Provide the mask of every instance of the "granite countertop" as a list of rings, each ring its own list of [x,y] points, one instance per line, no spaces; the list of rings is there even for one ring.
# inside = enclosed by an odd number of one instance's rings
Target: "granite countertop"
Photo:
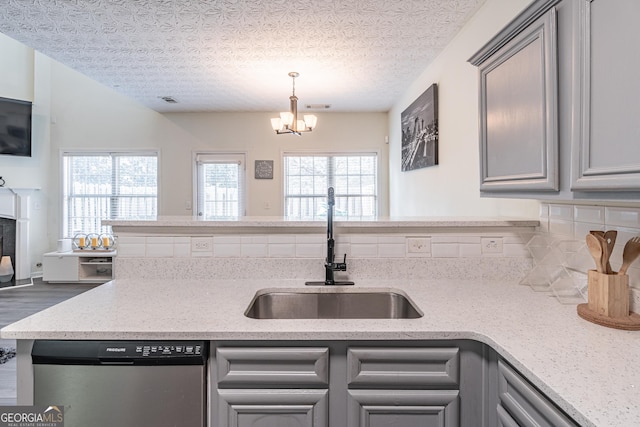
[[[145,281],[120,279],[103,285],[4,328],[0,332],[1,338],[14,339],[191,339],[224,340],[370,340],[473,339],[490,345],[578,422],[586,426],[625,426],[640,425],[640,333],[611,329],[589,323],[577,316],[575,305],[562,305],[548,294],[533,292],[530,288],[505,281],[440,280],[395,282],[383,280],[359,281],[354,289],[375,287],[403,289],[425,314],[421,319],[375,320],[259,320],[246,318],[243,314],[256,291],[263,288],[297,287],[305,289],[302,281],[236,280],[186,281]]]

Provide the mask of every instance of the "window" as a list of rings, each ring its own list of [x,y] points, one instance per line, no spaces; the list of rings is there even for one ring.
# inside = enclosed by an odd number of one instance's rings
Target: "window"
[[[245,155],[241,153],[197,153],[195,157],[197,181],[196,186],[197,195],[196,200],[198,216],[206,220],[231,219],[245,215],[244,187],[245,183]]]
[[[284,204],[285,216],[292,219],[312,219],[326,217],[327,207],[326,203],[328,187],[334,187],[335,197],[335,204],[334,213],[335,217],[375,217],[377,213],[377,154],[373,153],[317,154],[307,154],[285,153],[284,158],[285,179],[284,188]]]
[[[157,193],[158,169],[157,152],[123,152],[119,153],[97,152],[93,153],[77,152],[63,152],[62,156],[63,188],[63,236],[72,237],[79,233],[111,233],[110,227],[100,224],[103,219],[133,219],[148,220],[157,218]]]

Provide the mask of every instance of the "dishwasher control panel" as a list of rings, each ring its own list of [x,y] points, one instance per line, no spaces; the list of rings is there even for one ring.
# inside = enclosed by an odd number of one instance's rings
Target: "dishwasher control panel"
[[[134,355],[138,357],[161,357],[166,356],[201,355],[203,350],[203,345],[195,343],[166,343],[162,342],[152,343],[144,343],[128,342],[122,343],[116,342],[114,343],[106,343],[101,346],[99,356],[102,357],[109,357],[129,356]]]
[[[203,356],[204,343],[200,342],[179,342],[175,341],[165,342],[164,341],[142,342],[130,341],[116,342],[103,342],[99,347],[98,357],[102,362],[119,361],[127,362],[132,360],[140,364],[144,364],[145,359],[149,361],[154,360],[169,363],[180,361],[181,364],[192,359],[197,360]]]
[[[202,346],[197,344],[180,345],[168,344],[160,344],[156,345],[140,345],[136,346],[135,352],[142,355],[144,357],[156,355],[161,355],[165,356],[172,355],[200,355],[202,352]]]
[[[33,363],[66,364],[74,363],[87,365],[96,364],[117,364],[150,365],[164,364],[175,365],[197,365],[205,363],[208,355],[208,341],[149,341],[145,340],[135,341],[80,341],[49,340],[45,341],[35,341],[32,353]]]

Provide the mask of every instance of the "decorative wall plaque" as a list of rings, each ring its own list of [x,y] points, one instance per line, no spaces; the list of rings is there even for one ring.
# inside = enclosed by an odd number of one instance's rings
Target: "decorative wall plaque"
[[[273,179],[273,175],[274,161],[272,160],[255,160],[255,179]]]

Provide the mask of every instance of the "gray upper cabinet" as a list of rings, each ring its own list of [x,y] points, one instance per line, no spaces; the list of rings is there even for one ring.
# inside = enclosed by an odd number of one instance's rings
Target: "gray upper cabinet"
[[[557,115],[557,67],[556,16],[553,7],[523,30],[479,65],[480,73],[480,150],[481,190],[499,191],[530,190],[558,190],[558,138]]]
[[[640,57],[633,48],[640,43],[640,33],[636,29],[636,20],[640,13],[640,0],[534,0],[528,7],[482,47],[469,61],[479,69],[481,193],[486,196],[528,198],[551,200],[586,200],[639,201],[640,197],[640,81],[636,75],[640,65]]]
[[[640,56],[636,50],[640,42],[640,33],[637,29],[637,18],[640,14],[640,2],[636,0],[579,0],[579,10],[577,22],[577,54],[580,74],[576,81],[574,104],[581,107],[576,113],[574,136],[572,143],[572,190],[634,190],[640,188],[640,80],[637,75],[640,68]]]

